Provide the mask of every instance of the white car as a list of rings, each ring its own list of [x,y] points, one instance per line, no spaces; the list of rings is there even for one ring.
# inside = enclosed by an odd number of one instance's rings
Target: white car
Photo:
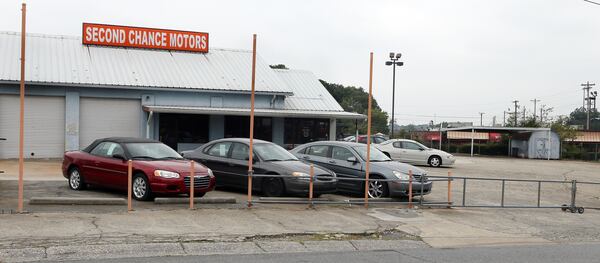
[[[433,167],[448,166],[452,165],[456,162],[454,156],[443,151],[429,148],[413,140],[401,139],[391,139],[375,146],[381,151],[392,159],[400,162],[421,165],[428,165]]]

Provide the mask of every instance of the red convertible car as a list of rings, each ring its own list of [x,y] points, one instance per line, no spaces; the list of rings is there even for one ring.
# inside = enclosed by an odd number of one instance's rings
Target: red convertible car
[[[189,193],[190,177],[190,161],[186,160],[175,151],[166,145],[158,141],[147,139],[114,137],[110,138],[98,139],[82,151],[71,151],[65,153],[62,167],[63,175],[68,179],[69,187],[74,190],[82,190],[88,185],[96,185],[123,190],[127,189],[128,160],[132,160],[133,171],[132,180],[132,195],[137,200],[150,200],[157,194],[184,194]],[[200,164],[196,164],[194,182],[196,196],[201,197],[207,192],[213,190],[215,185],[215,179],[211,170]]]

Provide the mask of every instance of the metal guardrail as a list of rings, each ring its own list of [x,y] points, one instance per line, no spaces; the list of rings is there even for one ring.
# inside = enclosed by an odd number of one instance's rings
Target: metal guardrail
[[[426,207],[467,208],[490,208],[533,209],[537,208],[552,209],[556,208],[574,213],[584,213],[585,207],[576,205],[577,191],[577,185],[585,184],[594,185],[600,185],[600,182],[595,182],[571,180],[547,180],[525,179],[496,178],[474,177],[460,177],[452,176],[450,172],[447,176],[431,176],[421,177],[417,180],[414,180],[411,172],[408,180],[396,179],[378,179],[352,178],[336,177],[335,180],[340,181],[357,181],[404,182],[409,184],[408,201],[378,201],[378,199],[372,199],[366,200],[360,199],[336,200],[314,200],[311,193],[309,199],[292,200],[284,198],[280,200],[272,199],[267,200],[253,199],[249,200],[249,206],[253,203],[274,203],[297,204],[306,204],[312,207],[317,204],[387,204],[406,205],[410,208],[415,204]],[[471,205],[467,204],[468,191],[467,190],[468,181],[495,181],[501,183],[501,197],[498,205]],[[516,182],[537,183],[537,197],[535,205],[505,205],[507,186],[507,182]],[[570,199],[567,204],[557,205],[542,205],[541,200],[542,186],[548,184],[567,184],[570,188]],[[448,182],[448,198],[446,202],[428,202],[424,200],[425,195],[423,187],[425,182]],[[331,176],[316,176],[304,177],[288,175],[254,174],[250,173],[252,177],[285,178],[293,178],[307,180],[312,184],[314,179],[325,178],[331,180]],[[452,181],[462,181],[462,196],[459,203],[455,203],[452,199]],[[421,187],[413,193],[413,182],[419,182]],[[412,197],[419,197],[418,202],[413,202]],[[309,191],[312,191],[313,186],[309,186]]]
[[[0,141],[4,141],[7,139],[5,138],[0,138]],[[4,171],[2,170],[0,170],[0,174],[4,173]]]

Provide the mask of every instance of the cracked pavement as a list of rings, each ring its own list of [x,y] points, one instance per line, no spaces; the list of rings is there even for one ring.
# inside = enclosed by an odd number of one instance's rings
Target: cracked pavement
[[[315,209],[307,209],[305,205],[281,204],[257,204],[251,209],[245,208],[245,195],[237,191],[216,191],[209,193],[208,197],[232,196],[238,199],[238,204],[215,204],[199,205],[197,210],[188,210],[186,205],[160,205],[144,202],[134,202],[134,212],[128,214],[123,206],[57,206],[25,205],[30,214],[0,214],[0,261],[15,262],[33,260],[83,259],[94,256],[105,257],[224,254],[267,253],[299,251],[360,251],[397,246],[437,248],[535,244],[558,244],[600,241],[600,211],[589,208],[600,207],[599,195],[600,186],[578,186],[578,204],[587,207],[585,214],[564,213],[558,209],[425,209],[409,210],[397,205],[373,205],[368,209],[354,205],[317,205]],[[560,180],[599,181],[600,164],[583,162],[526,160],[502,158],[474,158],[460,157],[454,168],[428,169],[430,175],[444,175],[451,170],[455,176],[543,179]],[[40,196],[79,196],[122,197],[123,194],[100,189],[77,192],[69,190],[64,179],[55,177],[53,181],[26,181],[25,197]],[[469,181],[466,204],[498,204],[500,195],[499,186],[493,183]],[[506,204],[534,204],[537,193],[537,184],[507,183]],[[561,184],[543,185],[541,205],[560,205],[570,200],[569,187]],[[0,208],[14,207],[15,181],[0,181]],[[435,182],[433,193],[425,198],[429,201],[446,201],[447,182]],[[462,184],[458,179],[453,185],[454,202],[462,199]],[[325,198],[336,200],[349,197],[326,194]]]

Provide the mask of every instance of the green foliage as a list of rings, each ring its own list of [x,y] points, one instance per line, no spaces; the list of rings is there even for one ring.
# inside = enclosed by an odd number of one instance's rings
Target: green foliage
[[[321,84],[325,86],[328,91],[342,107],[346,112],[354,112],[366,115],[368,114],[368,94],[362,87],[345,86],[320,80]],[[380,108],[376,100],[373,97],[372,102],[372,124],[371,131],[373,134],[379,132],[384,134],[388,134],[388,126],[387,124],[388,114]],[[355,129],[355,120],[338,120],[343,128],[337,133],[354,134]],[[367,122],[359,119],[359,133],[366,134],[367,128]]]
[[[483,155],[495,155],[506,156],[508,153],[508,144],[496,143],[476,143],[473,148],[474,154]],[[448,151],[450,153],[455,153],[470,154],[471,148],[471,144],[461,144],[459,145],[451,144]]]
[[[570,126],[569,121],[570,123],[570,118],[562,116],[559,116],[551,125],[551,129],[557,133],[562,141],[570,141],[574,140],[577,136],[577,131],[573,128]]]
[[[282,64],[274,64],[276,65],[271,65],[269,66],[273,69],[290,69],[285,66],[287,65]]]
[[[579,107],[572,112],[570,113],[567,124],[572,125],[581,125],[585,127],[587,123],[587,111],[584,107]],[[590,114],[590,130],[600,130],[600,113],[596,110],[598,109],[591,109]]]

